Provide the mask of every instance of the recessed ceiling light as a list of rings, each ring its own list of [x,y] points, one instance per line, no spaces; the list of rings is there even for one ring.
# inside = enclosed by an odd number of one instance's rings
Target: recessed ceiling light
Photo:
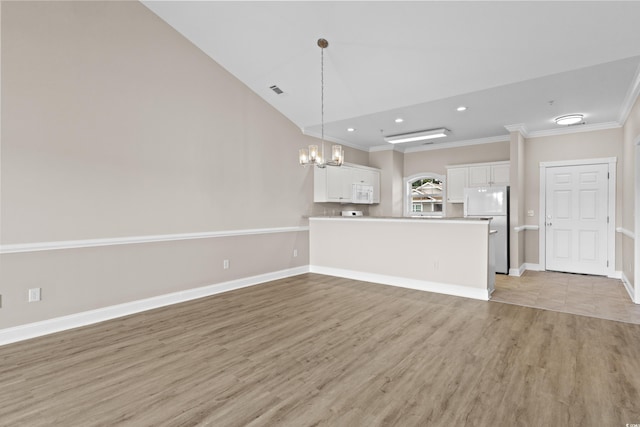
[[[395,121],[397,123],[402,123],[404,120],[401,118],[396,118]]]
[[[350,132],[354,132],[356,129],[351,127],[346,129],[348,130],[346,131]]]
[[[467,110],[467,107],[465,106],[459,106],[457,109],[458,112],[461,112]]]
[[[570,114],[572,115],[567,115],[558,117],[554,119],[555,123],[559,125],[569,125],[576,124],[582,121],[584,116],[581,114]]]

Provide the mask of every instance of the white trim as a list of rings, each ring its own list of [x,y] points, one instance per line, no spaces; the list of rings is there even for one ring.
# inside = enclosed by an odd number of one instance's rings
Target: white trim
[[[606,276],[609,278],[620,279],[622,279],[622,271],[618,270],[616,270]]]
[[[369,153],[370,152],[394,151],[401,152],[403,151],[397,146],[393,144],[387,144],[389,145],[385,145],[375,146],[368,149]]]
[[[468,140],[449,142],[436,143],[427,145],[422,145],[415,147],[408,147],[403,150],[404,153],[409,153],[427,151],[460,147],[484,144],[500,142],[508,142],[510,137],[503,135],[497,136]]]
[[[609,263],[607,270],[607,275],[614,275],[615,267],[615,240],[616,199],[617,195],[616,190],[616,182],[617,172],[616,167],[617,161],[617,157],[609,157],[605,158],[585,159],[539,162],[539,178],[540,182],[539,191],[539,263],[543,271],[546,270],[546,230],[545,223],[546,201],[546,168],[553,167],[604,164],[608,165],[609,178],[608,183],[608,207],[607,214],[610,219],[607,229],[608,244],[607,251],[607,255]]]
[[[368,151],[367,147],[364,147],[360,145],[325,134],[324,137],[324,141],[338,144],[350,147],[359,150],[364,151]],[[305,128],[301,128],[302,134],[321,140],[322,140],[322,136],[320,133],[312,132]]]
[[[123,237],[119,238],[88,239],[82,240],[42,242],[21,244],[0,245],[0,254],[22,253],[27,252],[70,249],[105,246],[160,242],[225,237],[279,233],[297,232],[308,231],[309,226],[298,226],[294,227],[287,227],[256,229],[233,230],[209,232],[157,235]]]
[[[627,292],[631,299],[635,304],[640,304],[640,301],[636,301],[634,297],[634,289],[624,272],[623,270],[621,273],[621,280],[623,283]]]
[[[634,232],[622,227],[617,227],[616,230],[616,232],[620,233],[632,239],[635,239],[635,235]]]
[[[307,266],[287,269],[206,286],[125,303],[41,321],[4,329],[0,329],[0,345],[7,344],[49,334],[100,322],[149,310],[221,293],[284,278],[306,273],[310,270]]]
[[[414,213],[411,209],[411,203],[412,199],[411,194],[411,188],[410,184],[417,179],[425,177],[428,178],[434,178],[440,181],[443,186],[442,197],[442,209],[441,214],[435,213],[430,217],[446,217],[447,200],[446,196],[447,192],[447,177],[436,173],[428,172],[416,174],[403,178],[404,191],[403,200],[403,215],[406,217],[412,217]]]
[[[445,166],[445,169],[450,169],[470,167],[489,166],[499,166],[504,165],[506,166],[511,164],[510,160],[503,160],[501,161],[481,162],[477,163],[459,164],[450,164]]]
[[[526,269],[526,264],[524,263],[518,268],[513,268],[509,269],[509,276],[511,276],[518,277],[522,275]]]
[[[534,271],[543,271],[543,270],[539,264],[529,263],[525,263],[524,266],[525,266],[525,270]]]
[[[618,121],[622,124],[625,123],[640,93],[640,67],[639,65],[636,71],[635,77],[631,85],[630,89],[625,98],[623,102]]]
[[[520,123],[518,124],[506,125],[504,126],[507,131],[512,132],[518,132],[525,138],[529,136],[529,134],[525,124],[524,123]]]
[[[457,285],[426,281],[393,276],[383,275],[365,272],[311,265],[309,269],[311,273],[323,274],[333,276],[374,283],[418,290],[469,298],[488,301],[489,299],[489,289],[475,288]]]
[[[519,232],[527,230],[537,231],[539,230],[539,226],[537,225],[524,225],[520,226],[515,226],[514,229],[515,232]]]
[[[570,160],[552,161],[540,162],[540,167],[557,167],[570,166],[583,165],[606,164],[611,164],[615,165],[617,162],[617,157],[607,157],[605,158],[583,159]]]
[[[534,138],[578,133],[614,129],[622,127],[620,123],[616,121],[608,122],[580,125],[576,125],[561,127],[554,129],[531,132],[525,137],[530,138]]]
[[[520,277],[526,271],[544,271],[540,264],[530,263],[524,263],[517,269],[513,268],[509,270],[509,276]]]
[[[405,218],[385,217],[371,217],[359,216],[357,217],[310,217],[309,221],[347,221],[351,222],[358,221],[381,222],[391,222],[414,223],[417,221],[428,221],[432,223],[437,222],[451,224],[461,224],[482,223],[486,224],[491,218],[484,218],[474,217],[466,219],[453,219],[429,217],[410,217]]]
[[[638,135],[634,141],[635,151],[634,171],[635,179],[634,214],[635,220],[634,224],[635,230],[640,230],[640,135]],[[634,286],[632,294],[632,299],[636,304],[640,304],[640,239],[634,239]]]

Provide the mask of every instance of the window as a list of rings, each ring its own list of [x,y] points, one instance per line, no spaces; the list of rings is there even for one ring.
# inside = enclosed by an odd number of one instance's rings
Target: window
[[[439,217],[444,216],[445,206],[445,200],[444,177],[440,175],[429,173],[422,173],[405,179],[406,190],[405,201],[405,216],[435,216]]]

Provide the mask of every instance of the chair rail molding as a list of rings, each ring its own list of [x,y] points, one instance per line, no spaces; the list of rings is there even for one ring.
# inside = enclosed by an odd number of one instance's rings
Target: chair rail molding
[[[54,250],[74,249],[81,248],[118,245],[161,242],[183,240],[201,239],[238,236],[309,231],[309,226],[296,226],[292,227],[287,227],[233,230],[191,233],[138,236],[111,238],[58,241],[17,244],[0,245],[0,254],[6,254],[30,252]]]

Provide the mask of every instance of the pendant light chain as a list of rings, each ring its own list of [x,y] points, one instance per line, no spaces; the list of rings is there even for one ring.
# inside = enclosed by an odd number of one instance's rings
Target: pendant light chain
[[[326,39],[321,38],[317,40],[317,44],[321,49],[321,146],[319,151],[318,146],[314,144],[310,145],[308,149],[299,149],[299,163],[304,166],[311,164],[315,165],[320,168],[324,168],[327,166],[342,166],[344,159],[344,152],[341,145],[333,145],[331,149],[331,154],[328,160],[325,156],[324,123],[324,50],[329,44]]]
[[[321,46],[321,133],[322,153],[322,157],[323,161],[326,161],[324,150],[324,47]]]

